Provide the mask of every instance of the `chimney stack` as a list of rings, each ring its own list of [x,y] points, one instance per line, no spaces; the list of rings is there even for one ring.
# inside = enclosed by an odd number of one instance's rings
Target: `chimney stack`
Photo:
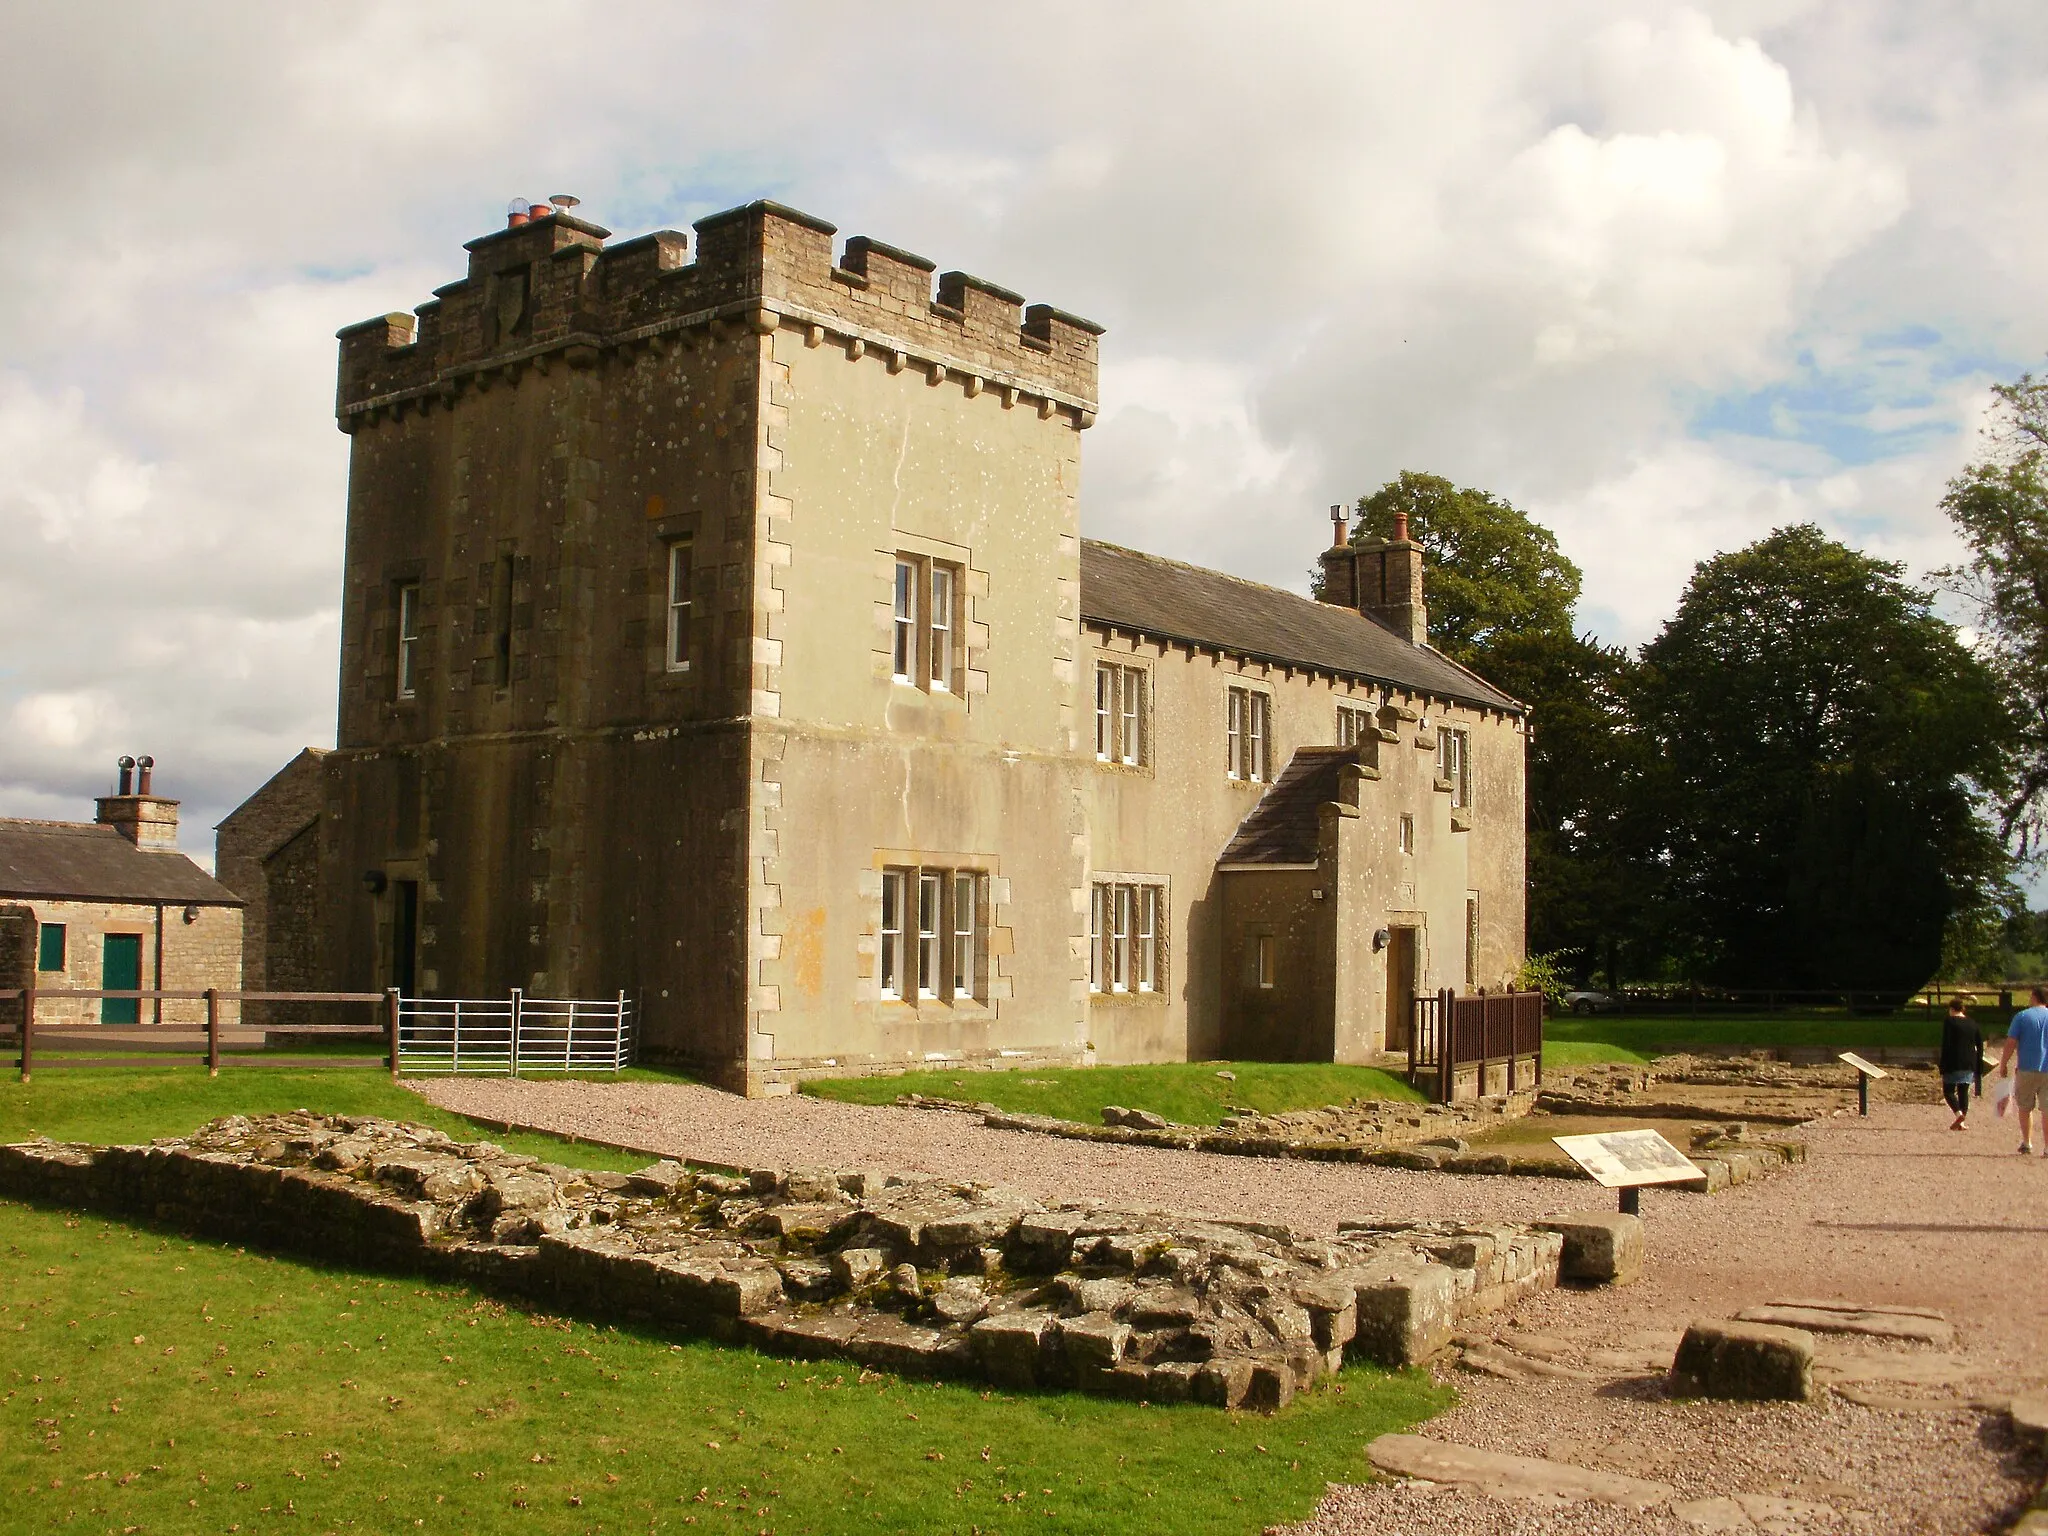
[[[1406,511],[1397,511],[1393,538],[1354,545],[1342,544],[1322,554],[1323,578],[1322,600],[1340,606],[1351,607],[1375,620],[1417,647],[1426,644],[1426,614],[1423,585],[1423,558],[1421,546],[1410,537]]]
[[[176,851],[179,801],[152,794],[153,757],[123,757],[118,760],[118,793],[97,799],[95,822],[112,827],[144,851]],[[139,768],[139,780],[132,777]]]

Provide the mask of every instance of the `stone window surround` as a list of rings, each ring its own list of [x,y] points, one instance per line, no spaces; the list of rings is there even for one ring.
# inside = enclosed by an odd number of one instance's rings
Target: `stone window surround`
[[[1117,768],[1146,769],[1152,768],[1152,722],[1153,692],[1150,666],[1134,659],[1096,658],[1090,703],[1093,720],[1094,757],[1098,764]]]
[[[659,498],[651,497],[648,530],[653,546],[651,553],[662,562],[658,571],[651,566],[644,574],[645,610],[644,653],[651,686],[657,690],[692,689],[706,668],[693,664],[705,650],[706,614],[716,611],[721,566],[699,559],[697,512],[666,512]],[[672,670],[668,665],[668,549],[679,543],[688,543],[692,550],[691,636],[690,653],[692,665]],[[654,509],[661,509],[665,515],[653,516]]]
[[[1169,876],[1157,873],[1092,870],[1088,889],[1087,972],[1090,1004],[1139,1005],[1167,1003],[1172,976],[1172,885]],[[1133,890],[1131,944],[1134,971],[1142,964],[1138,957],[1148,892],[1153,892],[1153,979],[1150,985],[1131,985],[1120,989],[1103,983],[1102,945],[1109,936],[1100,925],[1101,895],[1105,891],[1112,902],[1118,888]]]
[[[1226,686],[1227,775],[1232,782],[1262,786],[1272,783],[1272,766],[1275,756],[1273,737],[1273,694],[1269,686],[1255,686],[1251,680],[1238,673]]]
[[[997,873],[998,861],[994,856],[890,848],[875,850],[861,943],[865,1000],[892,1012],[910,1012],[935,1018],[973,1017],[996,1012],[996,1002],[1010,990],[1000,960],[1008,951],[1008,934],[997,921],[1009,884]],[[972,996],[919,996],[914,978],[917,962],[917,877],[936,874],[943,878],[940,935],[941,981],[950,982],[954,879],[963,875],[975,878],[976,922],[973,963],[975,992]],[[888,940],[883,927],[884,892],[891,875],[904,877],[897,994],[882,993],[883,952]]]
[[[969,548],[943,540],[899,530],[893,530],[894,547],[878,550],[877,575],[881,586],[873,606],[877,641],[874,653],[876,679],[892,687],[915,688],[933,703],[953,702],[957,707],[973,709],[973,695],[988,693],[990,678],[985,668],[990,640],[987,624],[979,619],[989,590],[989,573],[974,566]],[[952,686],[938,689],[920,680],[929,667],[929,625],[921,623],[919,653],[908,681],[895,673],[896,567],[907,558],[920,568],[920,585],[927,603],[931,569],[938,564],[952,569]]]
[[[661,627],[663,671],[670,674],[688,673],[691,669],[695,570],[693,533],[684,532],[663,538],[663,622]]]

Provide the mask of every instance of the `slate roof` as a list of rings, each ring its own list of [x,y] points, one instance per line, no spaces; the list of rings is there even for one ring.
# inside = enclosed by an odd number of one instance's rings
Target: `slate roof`
[[[1342,768],[1361,762],[1359,750],[1351,747],[1311,746],[1297,749],[1276,781],[1244,820],[1219,860],[1219,864],[1314,864],[1319,856],[1319,822],[1321,805],[1338,799]]]
[[[1313,668],[1366,681],[1390,683],[1415,692],[1520,714],[1525,706],[1431,648],[1415,646],[1363,613],[1220,573],[1094,540],[1083,540],[1081,555],[1081,609],[1084,620],[1165,639],[1216,648],[1271,662]]]
[[[242,906],[242,900],[180,852],[140,850],[114,827],[93,823],[0,819],[0,899],[25,897],[90,901]]]

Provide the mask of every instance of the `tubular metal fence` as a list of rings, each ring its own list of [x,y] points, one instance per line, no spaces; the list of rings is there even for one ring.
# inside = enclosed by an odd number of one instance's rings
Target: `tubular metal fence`
[[[633,1049],[631,1004],[623,992],[608,1000],[529,998],[516,989],[503,999],[449,999],[401,998],[398,1005],[397,1052],[400,1071],[417,1073],[507,1075],[555,1072],[615,1072],[630,1064]]]

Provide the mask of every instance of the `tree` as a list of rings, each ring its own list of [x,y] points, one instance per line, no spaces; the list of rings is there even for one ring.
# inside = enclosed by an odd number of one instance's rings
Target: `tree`
[[[1994,408],[1987,431],[1990,455],[1949,482],[1942,505],[1972,552],[1968,565],[1939,573],[1948,586],[1972,604],[1984,654],[2003,688],[2012,718],[2011,775],[2000,804],[2000,833],[2021,856],[2040,854],[2048,827],[2043,804],[2048,801],[2048,381],[2026,373],[2013,383],[1994,386]]]
[[[1501,497],[1412,470],[1359,500],[1354,544],[1392,537],[1400,513],[1425,554],[1430,643],[1531,708],[1532,729],[1528,761],[1529,944],[1536,953],[1563,953],[1575,980],[1583,981],[1597,964],[1615,970],[1618,946],[1633,932],[1641,906],[1630,895],[1637,882],[1619,834],[1632,744],[1624,693],[1634,666],[1627,654],[1578,635],[1573,620],[1583,578],[1551,533]]]
[[[1937,972],[1948,931],[2004,898],[2006,861],[1979,807],[2003,782],[2006,720],[1997,677],[1932,610],[1930,594],[1906,583],[1900,566],[1855,552],[1808,525],[1781,529],[1753,545],[1699,564],[1675,616],[1645,649],[1635,705],[1647,740],[1639,814],[1662,832],[1654,858],[1665,874],[1674,954],[1704,977],[1742,986],[1873,988],[1907,994]]]

